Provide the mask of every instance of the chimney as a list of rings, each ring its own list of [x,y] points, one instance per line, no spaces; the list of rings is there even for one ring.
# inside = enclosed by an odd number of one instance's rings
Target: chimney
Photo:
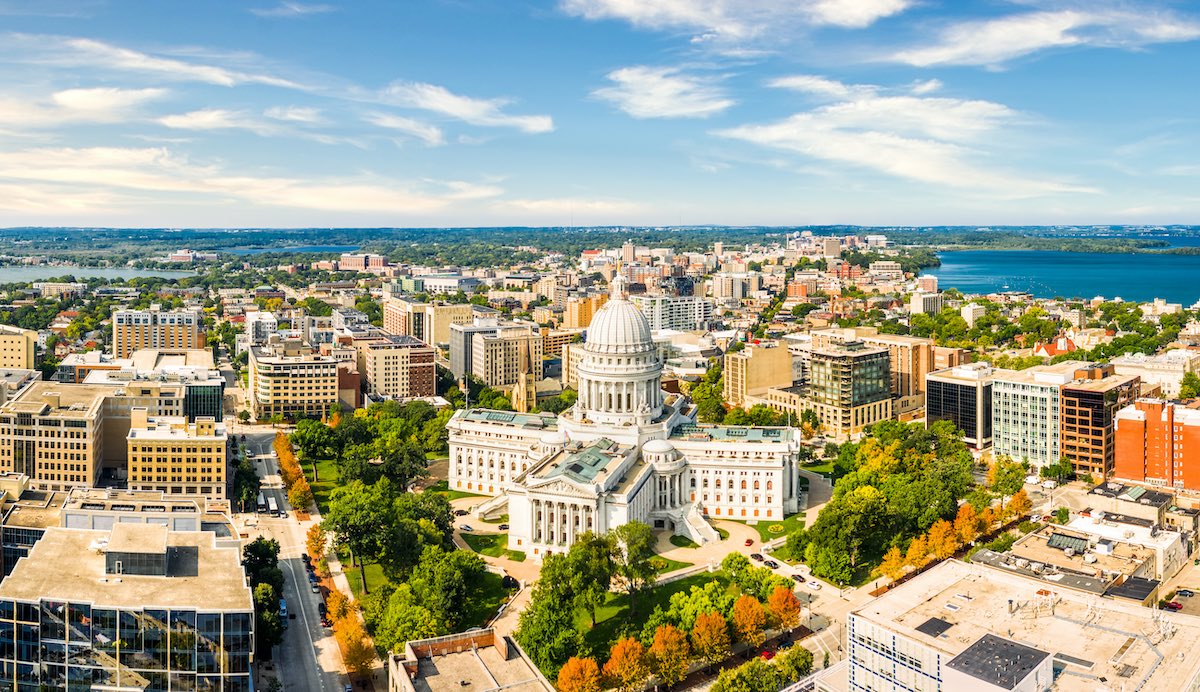
[[[147,407],[133,407],[131,410],[131,421],[130,428],[145,429],[148,427],[148,411]]]

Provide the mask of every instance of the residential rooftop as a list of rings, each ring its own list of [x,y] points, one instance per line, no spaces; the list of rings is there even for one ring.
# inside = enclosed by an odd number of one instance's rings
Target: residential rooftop
[[[252,609],[251,592],[240,563],[240,551],[236,548],[216,547],[214,534],[203,532],[169,532],[164,544],[168,551],[168,576],[132,575],[106,575],[104,546],[109,545],[110,532],[50,527],[25,557],[18,560],[12,573],[0,585],[0,598],[34,602],[44,599],[91,603],[97,607],[138,608],[147,607],[181,607],[244,611]],[[145,542],[130,534],[128,544],[147,546]]]
[[[1107,482],[1096,486],[1089,491],[1090,495],[1133,502],[1143,505],[1159,507],[1164,506],[1172,506],[1175,500],[1172,494],[1151,490],[1143,487],[1112,482]]]

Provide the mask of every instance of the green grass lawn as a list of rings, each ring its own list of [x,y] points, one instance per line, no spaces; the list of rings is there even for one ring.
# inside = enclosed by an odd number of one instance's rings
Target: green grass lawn
[[[638,637],[648,617],[658,605],[665,610],[669,604],[670,597],[676,593],[687,592],[694,586],[702,587],[710,581],[717,581],[727,588],[733,588],[725,574],[719,571],[693,575],[672,583],[651,589],[636,596],[636,612],[632,611],[629,593],[609,593],[605,604],[597,609],[597,625],[592,629],[589,615],[581,610],[576,620],[578,628],[585,633],[586,640],[598,651],[606,651],[624,630]]]
[[[451,501],[462,498],[477,497],[487,497],[486,495],[456,490],[450,490],[448,486],[448,481],[444,480],[439,480],[427,489],[443,494]]]
[[[349,583],[354,599],[359,600],[363,596],[360,572],[360,567],[351,567],[348,554],[342,560],[343,570]],[[373,563],[368,563],[365,568],[368,591],[371,591],[388,583],[381,566]]]
[[[525,560],[525,553],[521,551],[511,551],[507,549],[508,539],[507,534],[474,534],[464,532],[460,534],[469,547],[476,552],[483,555],[496,558],[505,557],[519,562]]]
[[[719,536],[720,540],[724,541],[729,539],[729,535],[728,531],[716,526],[713,526]]]
[[[325,459],[314,462],[320,481],[315,481],[313,473],[314,463],[305,464],[304,469],[319,510],[324,514],[328,506],[329,496],[333,488],[337,487],[339,475],[335,462],[331,459]]]
[[[834,474],[834,467],[833,460],[827,460],[818,463],[810,464],[804,464],[800,467],[806,471],[817,473],[830,479]]]
[[[799,512],[787,517],[781,521],[761,520],[751,527],[758,531],[760,538],[763,542],[786,536],[798,528],[803,528],[805,524],[805,513]],[[783,528],[772,531],[771,527],[781,526]],[[747,522],[739,520],[739,524]]]
[[[426,452],[425,455],[427,460],[432,461],[448,458],[448,452],[444,451],[440,451],[436,452]]]
[[[655,566],[657,574],[664,574],[688,567],[693,566],[694,563],[685,562],[669,559],[658,554],[651,558],[651,563]]]
[[[686,536],[678,535],[672,535],[669,539],[672,545],[683,548],[695,548],[700,547],[695,542]]]
[[[487,518],[480,520],[486,523],[493,524],[500,524],[509,522],[509,514],[502,514],[495,518]]]
[[[477,626],[482,627],[494,616],[501,605],[511,597],[512,591],[501,586],[502,576],[489,572],[484,572],[482,584],[469,596],[470,608],[464,616],[463,623],[467,628]]]

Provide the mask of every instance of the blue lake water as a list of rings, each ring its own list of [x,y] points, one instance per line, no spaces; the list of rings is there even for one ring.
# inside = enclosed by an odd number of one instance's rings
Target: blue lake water
[[[190,271],[166,270],[143,270],[128,268],[106,268],[71,266],[35,265],[31,266],[21,265],[19,266],[0,266],[0,284],[9,283],[42,281],[51,278],[73,276],[77,278],[98,277],[113,279],[126,279],[136,277],[150,277],[181,278],[195,275]]]
[[[312,245],[311,246],[276,247],[254,248],[235,248],[226,251],[236,255],[251,255],[272,252],[320,253],[340,253],[351,252],[357,250],[359,246]]]
[[[1091,298],[1099,295],[1108,298],[1120,297],[1126,300],[1149,301],[1157,297],[1188,306],[1200,299],[1200,255],[1116,254],[1021,250],[969,250],[939,253],[943,265],[926,273],[938,276],[940,289],[955,288],[965,293],[985,293],[1007,290],[1031,292],[1035,297]]]

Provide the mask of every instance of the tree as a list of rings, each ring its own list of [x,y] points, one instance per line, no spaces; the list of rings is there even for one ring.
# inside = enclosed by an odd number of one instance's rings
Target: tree
[[[248,410],[243,410],[238,412],[238,419],[241,424],[245,425],[250,421],[251,415]]]
[[[683,680],[686,676],[691,654],[686,634],[674,626],[668,624],[657,627],[649,653],[653,672],[658,681],[669,688]]]
[[[1194,372],[1186,372],[1182,378],[1179,396],[1180,400],[1187,400],[1200,397],[1200,377]]]
[[[616,543],[615,558],[617,573],[624,578],[630,595],[630,610],[636,612],[635,595],[645,587],[657,572],[651,562],[654,555],[655,539],[651,527],[639,521],[631,521],[617,527],[612,533]]]
[[[979,517],[973,505],[965,502],[959,509],[954,522],[954,531],[960,543],[964,544],[968,544],[972,542],[977,538],[979,531]]]
[[[424,478],[429,476],[428,462],[422,446],[402,439],[397,435],[388,435],[378,440],[374,446],[379,465],[380,476],[389,479],[401,492],[406,491],[413,481],[419,478]]]
[[[764,630],[766,626],[766,615],[761,603],[752,596],[744,595],[735,600],[732,613],[732,624],[738,640],[754,647],[761,645],[765,638]]]
[[[928,542],[925,536],[921,535],[913,539],[909,544],[905,557],[905,562],[919,569],[928,562],[929,548]]]
[[[343,654],[343,661],[348,670],[360,674],[366,673],[371,669],[375,656],[374,649],[368,640],[361,624],[357,618],[344,618],[338,626],[335,635]]]
[[[759,658],[756,658],[740,667],[723,670],[712,687],[712,692],[775,692],[780,688],[779,681],[780,673],[776,667]]]
[[[255,626],[256,646],[257,651],[266,653],[268,659],[274,646],[283,642],[283,622],[280,616],[278,593],[270,583],[261,583],[253,588],[253,599],[256,622]]]
[[[306,534],[306,550],[311,559],[316,562],[321,560],[326,554],[328,539],[326,532],[319,524],[314,524],[308,530]]]
[[[695,624],[691,631],[691,639],[693,651],[710,666],[723,661],[730,653],[731,645],[727,620],[718,612],[703,613],[696,617]]]
[[[1026,467],[1023,463],[1015,461],[1005,456],[1001,456],[995,460],[990,467],[987,479],[989,487],[994,491],[1006,496],[1012,495],[1023,487],[1026,474]]]
[[[288,492],[288,502],[293,508],[305,511],[311,507],[314,501],[314,497],[310,487],[306,479],[302,477],[292,484]]]
[[[596,626],[596,609],[605,603],[616,568],[613,542],[610,538],[588,531],[578,536],[567,555],[573,591],[577,605],[587,611],[591,618],[592,627]]]
[[[1008,516],[1013,517],[1023,517],[1028,515],[1032,508],[1032,504],[1026,492],[1023,489],[1016,492],[1012,497],[1007,508]]]
[[[330,591],[326,599],[327,611],[330,618],[335,622],[339,621],[352,612],[351,604],[349,598],[339,590],[334,589]]]
[[[335,431],[327,425],[319,421],[310,419],[305,419],[298,422],[295,430],[289,436],[291,441],[299,452],[302,459],[310,461],[334,457],[337,439]]]
[[[353,481],[348,485],[337,487],[332,491],[326,515],[322,523],[323,528],[332,533],[337,541],[351,549],[352,561],[356,558],[361,565],[379,558],[388,527],[393,526],[392,493],[389,482],[383,481],[369,487],[360,481]],[[364,593],[368,592],[364,568],[360,573]]]
[[[795,645],[776,655],[774,663],[782,679],[778,682],[785,685],[797,682],[812,673],[814,661],[812,652],[803,646]]]
[[[1040,476],[1044,478],[1053,479],[1060,483],[1071,477],[1074,472],[1074,468],[1069,458],[1063,455],[1054,464],[1048,464],[1041,469]]]
[[[953,526],[947,520],[939,520],[930,527],[928,534],[928,540],[929,552],[938,560],[949,558],[957,550],[958,546]]]
[[[777,585],[771,593],[768,599],[768,607],[774,620],[782,630],[790,630],[796,627],[799,623],[802,605],[792,589],[784,585]]]
[[[880,564],[876,571],[879,574],[893,581],[897,580],[904,574],[905,566],[905,558],[897,546],[892,546],[884,555]]]
[[[556,685],[559,692],[601,692],[602,688],[600,671],[595,660],[587,657],[583,658],[572,656],[562,667],[557,678]]]
[[[617,641],[611,649],[609,659],[603,667],[603,676],[609,686],[626,692],[630,692],[641,688],[650,674],[645,648],[636,638],[626,637]]]

